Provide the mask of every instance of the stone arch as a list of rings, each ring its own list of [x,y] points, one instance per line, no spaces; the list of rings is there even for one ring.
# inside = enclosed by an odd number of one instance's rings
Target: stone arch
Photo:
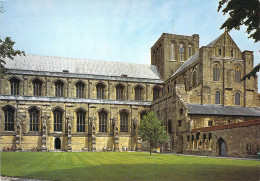
[[[219,156],[224,156],[225,157],[227,153],[227,145],[224,139],[223,138],[219,138],[217,142],[217,147],[216,151]]]

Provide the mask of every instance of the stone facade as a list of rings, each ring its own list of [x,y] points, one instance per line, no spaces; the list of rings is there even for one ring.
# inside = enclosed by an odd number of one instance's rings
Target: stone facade
[[[48,151],[60,149],[66,151],[102,151],[143,150],[147,148],[147,142],[143,142],[138,135],[138,125],[143,114],[147,114],[151,110],[155,111],[170,135],[170,141],[161,146],[163,151],[182,153],[208,155],[219,155],[216,139],[212,141],[212,149],[203,149],[199,152],[187,142],[187,136],[192,137],[192,130],[201,128],[218,126],[236,123],[246,122],[253,119],[259,119],[260,115],[259,104],[259,96],[257,88],[257,77],[240,82],[241,78],[253,69],[253,52],[249,51],[241,52],[241,51],[226,31],[207,46],[199,47],[199,35],[195,34],[191,36],[176,35],[164,33],[151,48],[151,66],[91,61],[76,59],[71,59],[28,55],[24,57],[16,57],[13,61],[7,60],[7,66],[8,72],[6,76],[0,79],[0,100],[1,104],[0,117],[1,149],[13,147],[17,150],[29,150],[33,148],[44,151]],[[222,137],[228,148],[227,155],[245,155],[243,151],[238,151],[243,148],[229,142],[240,132],[228,130],[214,131],[215,138],[219,138],[222,134],[227,135]],[[259,148],[259,135],[252,135],[246,140],[250,140],[251,147]],[[255,125],[253,127],[233,128],[239,129],[246,134],[252,130],[260,128]],[[204,109],[197,105],[213,105],[208,112],[200,113],[198,109]],[[240,107],[236,113],[232,113],[233,107]],[[37,63],[41,63],[40,67]]]

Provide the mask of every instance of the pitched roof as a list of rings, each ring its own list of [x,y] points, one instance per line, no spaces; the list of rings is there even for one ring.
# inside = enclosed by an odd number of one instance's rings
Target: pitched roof
[[[222,34],[217,38],[211,42],[207,45],[205,46],[208,47],[212,47],[221,37],[224,33]]]
[[[254,107],[250,107],[232,106],[212,105],[190,104],[186,104],[186,105],[188,109],[188,114],[199,115],[219,115],[238,116],[245,116],[260,117],[260,108],[258,107],[252,108]]]
[[[202,132],[206,132],[213,131],[217,130],[230,129],[236,128],[243,127],[255,126],[260,125],[260,119],[256,120],[253,120],[237,123],[230,124],[217,126],[208,127],[193,129],[192,128],[191,133]]]
[[[187,60],[176,70],[172,76],[173,77],[174,76],[183,70],[194,62],[199,59],[199,52],[196,53]]]
[[[152,79],[160,79],[160,77],[156,66],[152,65],[139,64],[118,62],[102,61],[91,60],[72,58],[65,58],[48,56],[30,55],[24,56],[18,56],[14,57],[14,60],[6,59],[6,63],[5,65],[7,69],[28,70],[38,71],[57,72],[63,72],[64,69],[70,72],[68,73],[87,74],[95,75],[114,76],[118,76],[127,75],[127,77],[139,78]]]

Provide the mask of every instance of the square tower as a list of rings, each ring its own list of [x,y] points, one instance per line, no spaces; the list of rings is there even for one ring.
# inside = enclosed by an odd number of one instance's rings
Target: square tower
[[[199,51],[199,36],[198,34],[194,34],[191,36],[178,35],[174,34],[164,33],[161,36],[151,48],[151,64],[157,66],[161,76],[161,78],[165,80],[172,76],[172,75],[178,68],[184,62],[192,56],[197,52]]]

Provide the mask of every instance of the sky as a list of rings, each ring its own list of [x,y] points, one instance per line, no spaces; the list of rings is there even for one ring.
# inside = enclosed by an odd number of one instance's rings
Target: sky
[[[150,64],[150,48],[163,33],[171,33],[185,35],[199,34],[200,38],[200,47],[206,45],[215,39],[225,31],[220,29],[227,16],[221,12],[217,12],[218,4],[218,0],[43,0],[0,0],[5,12],[0,15],[0,34],[1,38],[10,36],[15,43],[14,49],[24,50],[28,54],[52,56],[78,58],[146,64]],[[241,27],[241,30],[233,30],[229,33],[241,51],[248,50],[254,51],[254,65],[258,64],[260,61],[259,43],[254,43],[254,39],[247,39],[246,27]],[[260,83],[258,79],[258,88]]]

